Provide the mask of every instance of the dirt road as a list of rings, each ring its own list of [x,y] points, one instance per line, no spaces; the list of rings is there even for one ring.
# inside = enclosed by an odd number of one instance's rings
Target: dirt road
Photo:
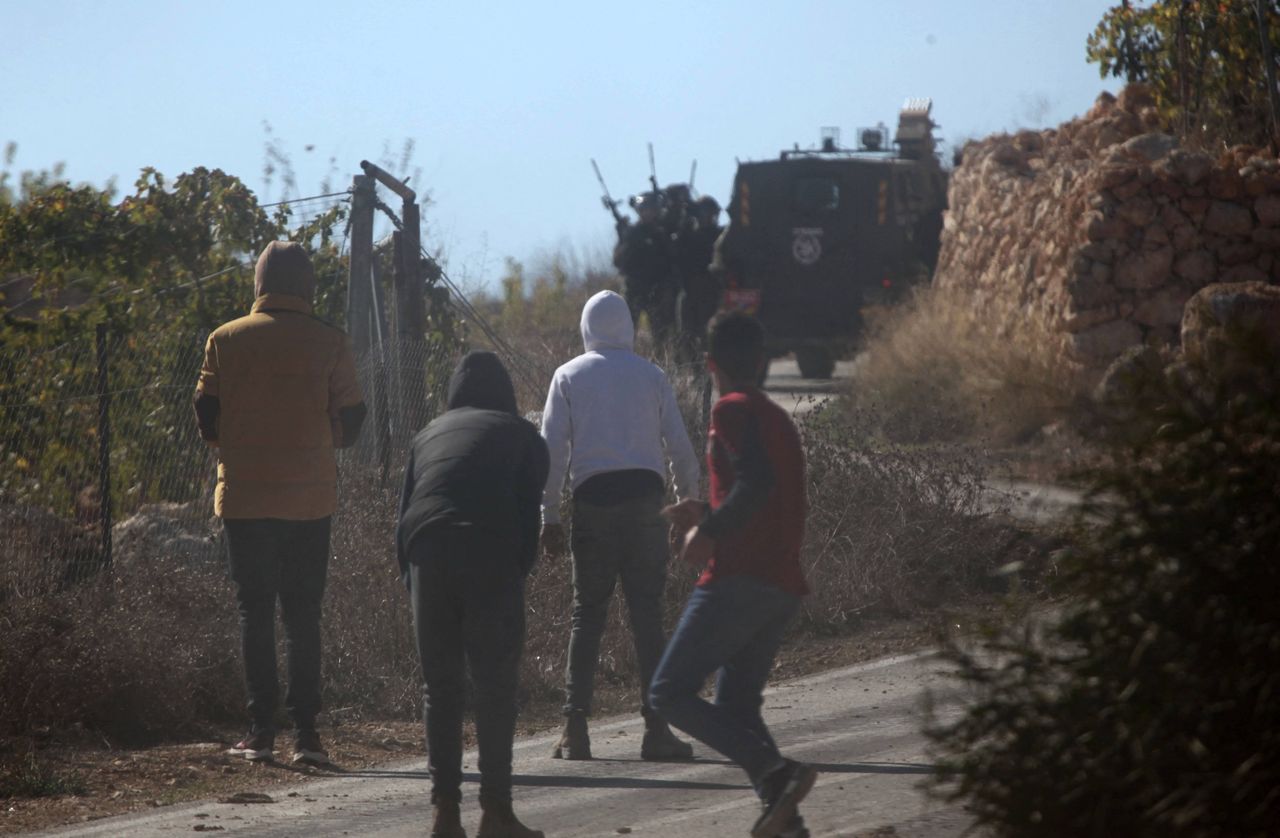
[[[822,776],[802,808],[814,836],[851,836],[892,825],[895,838],[948,838],[959,835],[969,823],[961,810],[932,803],[916,788],[930,771],[919,730],[918,705],[925,689],[948,690],[938,663],[926,653],[889,658],[783,684],[767,693],[765,715],[785,753],[819,766]],[[745,836],[757,814],[756,803],[741,771],[699,745],[693,764],[649,764],[637,758],[642,729],[638,718],[603,720],[592,727],[594,762],[566,762],[550,759],[551,736],[516,741],[515,762],[517,810],[528,824],[555,836],[623,836]],[[197,803],[167,808],[143,815],[109,819],[43,834],[66,836],[156,836],[205,832],[241,836],[351,835],[390,838],[425,835],[430,815],[425,759],[373,770],[343,774],[296,787],[292,793],[272,790],[272,803]],[[470,836],[477,830],[475,752],[467,753],[463,819]]]
[[[837,396],[853,376],[856,360],[838,361],[832,379],[806,379],[801,376],[796,362],[788,356],[771,361],[764,389],[776,403],[793,415],[803,414],[823,402]]]

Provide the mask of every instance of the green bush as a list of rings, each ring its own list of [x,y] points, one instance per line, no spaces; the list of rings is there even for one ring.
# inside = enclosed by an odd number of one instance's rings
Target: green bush
[[[934,724],[929,731],[941,765],[934,792],[954,800],[964,798],[979,821],[1006,835],[1242,836],[1272,834],[1280,818],[1280,610],[1280,405],[1272,360],[1254,358],[1261,375],[1226,380],[1184,362],[1170,366],[1131,389],[1130,402],[1098,422],[1113,447],[1111,464],[1096,473],[1079,545],[1061,560],[1061,585],[1068,602],[1057,619],[1030,619],[1015,628],[994,632],[977,652],[952,645],[947,653],[974,698],[958,721]]]

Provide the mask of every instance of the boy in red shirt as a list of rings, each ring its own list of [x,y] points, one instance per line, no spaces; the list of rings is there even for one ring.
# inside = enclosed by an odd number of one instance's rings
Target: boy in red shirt
[[[806,506],[803,455],[798,433],[786,413],[757,388],[766,364],[763,329],[754,318],[739,312],[717,314],[708,328],[708,364],[722,396],[712,410],[707,454],[710,473],[710,503],[689,498],[663,511],[684,536],[681,559],[704,570],[650,684],[650,704],[671,724],[734,761],[747,772],[762,802],[763,812],[751,830],[753,838],[807,835],[796,807],[817,780],[815,768],[782,757],[762,718],[762,693],[779,646],[808,589],[799,562]],[[698,693],[711,673],[717,674],[715,701],[704,701]]]

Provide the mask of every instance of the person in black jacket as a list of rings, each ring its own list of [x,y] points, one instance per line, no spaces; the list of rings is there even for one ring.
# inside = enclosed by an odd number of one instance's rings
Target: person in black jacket
[[[411,445],[397,531],[397,550],[401,573],[410,591],[417,642],[425,683],[424,712],[435,818],[431,834],[436,838],[465,838],[460,819],[464,669],[469,665],[475,686],[481,805],[480,838],[541,838],[543,833],[529,829],[517,820],[511,809],[512,745],[515,728],[518,671],[525,635],[525,579],[537,556],[542,492],[548,476],[548,450],[536,427],[518,416],[512,381],[496,354],[472,351],[461,359],[450,382],[448,409],[414,437]]]

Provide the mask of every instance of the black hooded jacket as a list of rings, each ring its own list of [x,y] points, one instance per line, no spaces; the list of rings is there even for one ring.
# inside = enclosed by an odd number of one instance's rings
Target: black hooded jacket
[[[424,528],[437,526],[468,527],[510,539],[522,573],[527,573],[536,559],[542,494],[548,476],[548,448],[534,425],[518,416],[512,380],[496,355],[490,352],[470,352],[461,359],[451,378],[447,409],[416,436],[411,443],[397,530],[397,554],[402,574],[406,574],[411,543]]]

